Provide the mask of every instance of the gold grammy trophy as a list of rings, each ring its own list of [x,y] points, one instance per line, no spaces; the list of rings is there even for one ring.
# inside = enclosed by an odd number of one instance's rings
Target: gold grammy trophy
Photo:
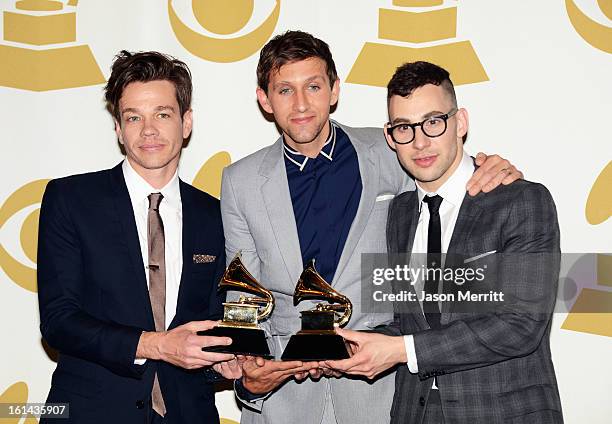
[[[314,309],[301,312],[301,330],[290,338],[289,342],[282,355],[281,360],[324,360],[347,359],[349,355],[343,338],[335,333],[335,328],[344,326],[350,319],[352,312],[352,304],[349,298],[333,289],[315,269],[314,260],[312,259],[302,273],[295,288],[293,299],[296,307],[302,300],[311,299],[321,299],[328,303],[318,303]]]
[[[232,344],[227,346],[213,346],[202,348],[206,351],[270,357],[270,353],[264,331],[258,326],[258,322],[270,315],[274,306],[274,299],[271,292],[260,284],[247,270],[241,260],[239,252],[230,263],[218,285],[218,290],[236,290],[255,294],[260,297],[249,297],[241,295],[238,301],[224,303],[224,318],[216,328],[196,333],[199,335],[228,337],[232,338]]]

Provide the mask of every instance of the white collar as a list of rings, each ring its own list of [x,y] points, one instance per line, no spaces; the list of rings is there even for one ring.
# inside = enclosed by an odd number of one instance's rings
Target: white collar
[[[330,120],[330,133],[319,154],[327,159],[331,162],[333,159],[333,154],[335,149],[336,139],[336,124]],[[309,159],[309,157],[289,147],[283,139],[283,151],[286,158],[299,167],[302,172]]]
[[[168,183],[160,189],[155,189],[143,178],[136,172],[126,158],[123,162],[122,167],[124,177],[129,194],[133,205],[144,202],[148,205],[148,196],[152,193],[162,193],[165,205],[177,211],[182,209],[178,173],[178,169]]]

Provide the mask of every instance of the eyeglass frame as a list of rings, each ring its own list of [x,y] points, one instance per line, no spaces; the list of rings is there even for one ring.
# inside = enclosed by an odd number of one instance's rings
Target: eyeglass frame
[[[416,128],[420,127],[423,134],[430,138],[436,138],[442,136],[446,131],[448,127],[447,120],[452,117],[458,112],[458,108],[453,108],[447,114],[441,115],[432,116],[421,121],[413,124],[405,122],[399,123],[390,127],[390,122],[387,123],[386,132],[390,136],[394,143],[404,145],[412,143],[416,137]],[[445,126],[443,131],[439,134],[435,136],[431,136],[424,130],[423,125],[425,122],[434,118],[438,118],[443,120]],[[406,142],[398,142],[393,135],[393,131],[398,127],[404,125],[406,125],[412,128],[413,132],[413,136],[411,140]]]

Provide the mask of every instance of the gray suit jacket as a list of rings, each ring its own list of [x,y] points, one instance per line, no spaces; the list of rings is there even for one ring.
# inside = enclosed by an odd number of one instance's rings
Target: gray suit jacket
[[[432,383],[432,378],[436,376],[446,423],[559,423],[563,422],[561,407],[549,344],[551,313],[554,304],[559,267],[559,231],[555,206],[547,189],[542,185],[518,180],[509,186],[501,186],[492,192],[472,197],[465,195],[447,252],[469,258],[493,251],[500,253],[478,260],[488,263],[497,255],[497,284],[506,296],[504,305],[492,311],[458,312],[448,302],[442,307],[441,330],[430,330],[418,303],[413,302],[412,310],[396,315],[395,323],[388,332],[392,334],[413,334],[419,371],[417,375],[411,374],[405,365],[396,372],[396,390],[392,410],[392,423],[421,423]],[[397,196],[390,207],[387,231],[389,251],[393,253],[411,252],[418,220],[418,197],[415,191]]]
[[[258,151],[226,168],[223,172],[221,205],[226,241],[226,253],[229,261],[240,250],[247,269],[266,287],[272,291],[276,301],[272,314],[263,324],[269,335],[269,344],[274,355],[279,358],[292,334],[297,332],[301,325],[299,311],[313,308],[314,302],[304,301],[297,308],[293,306],[293,291],[304,266],[302,262],[300,248],[283,156],[282,137],[273,144]],[[361,301],[360,254],[364,252],[386,252],[385,227],[391,198],[405,190],[414,190],[414,184],[401,169],[394,154],[386,144],[381,129],[369,128],[358,129],[342,126],[356,150],[363,187],[360,202],[331,286],[352,299],[354,311],[347,328],[356,329],[370,329],[392,321],[392,314],[361,314]],[[373,423],[388,423],[393,391],[393,376],[390,374],[374,382],[353,378],[331,379],[323,378],[316,383],[308,379],[298,384],[293,380],[288,381],[262,401],[246,403],[242,413],[242,423],[289,423],[320,424],[325,404],[326,392],[330,391],[338,424]]]

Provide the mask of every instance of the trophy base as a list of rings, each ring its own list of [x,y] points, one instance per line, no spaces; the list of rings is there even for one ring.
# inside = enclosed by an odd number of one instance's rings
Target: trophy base
[[[203,347],[202,350],[208,352],[227,353],[239,355],[259,356],[266,358],[272,358],[266,341],[265,332],[261,329],[253,329],[234,327],[219,326],[209,330],[196,332],[200,336],[206,336],[229,337],[232,339],[232,344],[227,346],[213,346]]]
[[[348,359],[349,355],[343,338],[336,334],[327,334],[299,333],[290,337],[289,342],[280,359],[286,361],[292,360],[309,361],[335,360]]]

